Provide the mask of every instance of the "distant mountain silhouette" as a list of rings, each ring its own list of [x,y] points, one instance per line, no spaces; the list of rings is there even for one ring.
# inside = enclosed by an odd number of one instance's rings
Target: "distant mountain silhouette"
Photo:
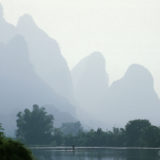
[[[128,121],[132,119],[139,118],[145,118],[151,120],[153,123],[158,124],[158,120],[160,108],[160,101],[154,89],[153,79],[151,73],[144,67],[140,65],[135,64],[130,66],[123,78],[115,82],[110,86],[108,86],[108,76],[105,70],[105,62],[103,57],[99,53],[95,53],[80,61],[80,63],[73,69],[72,74],[75,90],[76,99],[79,107],[79,114],[83,120],[84,111],[93,116],[88,117],[86,116],[86,121],[91,121],[91,118],[100,122],[99,125],[103,125],[104,129],[105,128],[116,126],[118,127],[124,125]]]
[[[106,69],[105,60],[101,53],[97,52],[93,53],[89,56],[81,60],[79,64],[70,72],[66,62],[61,53],[58,43],[37,26],[31,16],[25,15],[20,18],[16,27],[6,22],[3,17],[3,9],[0,4],[0,111],[0,123],[4,123],[7,133],[13,133],[15,126],[15,116],[17,112],[26,108],[30,107],[35,104],[46,106],[48,111],[53,113],[59,122],[70,121],[75,121],[73,114],[75,110],[71,103],[74,103],[78,106],[77,114],[83,124],[90,125],[94,127],[100,126],[105,128],[124,125],[129,120],[137,118],[143,118],[151,120],[152,123],[159,125],[160,101],[154,89],[154,82],[151,73],[143,66],[135,64],[130,66],[123,77],[109,86],[109,78]],[[74,100],[74,96],[76,99],[76,104]],[[56,125],[60,125],[57,121]]]
[[[62,115],[61,122],[63,121],[74,119],[70,114],[75,113],[75,108],[71,103],[73,102],[72,83],[71,76],[67,65],[65,61],[60,52],[58,45],[56,41],[48,37],[47,34],[38,28],[30,16],[24,16],[19,22],[18,28],[12,25],[5,21],[3,17],[3,9],[0,4],[0,111],[0,123],[4,123],[7,133],[12,133],[13,136],[15,125],[15,114],[20,111],[21,111],[26,107],[30,107],[34,104],[43,105],[49,104],[53,106],[53,111],[56,107],[56,113],[52,113],[56,118],[59,115]],[[33,35],[30,34],[32,31]],[[23,26],[25,28],[20,28]],[[57,113],[58,115],[54,115]]]
[[[14,114],[14,117],[17,112],[22,110],[26,107],[30,107],[34,104],[36,103],[40,105],[49,104],[54,104],[60,110],[68,112],[72,112],[74,110],[72,105],[68,103],[68,101],[63,98],[59,96],[36,74],[31,63],[30,62],[28,55],[28,49],[26,43],[23,38],[24,37],[19,36],[15,36],[7,45],[1,44],[0,47],[0,106],[1,110],[0,114],[4,117],[5,115]],[[13,116],[7,116],[4,120],[0,118],[0,122],[4,123],[5,124],[9,124],[9,128],[12,132],[12,129],[8,120],[13,118]],[[13,120],[11,120],[12,124]]]
[[[23,15],[19,20],[17,27],[18,32],[23,35],[28,44],[30,56],[31,60],[34,65],[36,71],[57,93],[67,98],[72,102],[73,102],[73,91],[71,75],[69,69],[65,60],[62,56],[58,44],[55,40],[51,38],[42,30],[37,26],[31,16],[27,15]]]
[[[98,120],[98,115],[100,116],[101,112],[98,112],[102,109],[101,106],[108,91],[108,76],[105,70],[105,60],[102,54],[98,52],[94,52],[89,56],[81,60],[75,67],[72,71],[72,75],[74,86],[74,91],[77,102],[80,108],[80,112],[86,112],[88,115],[89,113],[92,118],[97,118],[96,120]],[[80,115],[83,120],[84,117],[84,113],[80,113],[82,114]]]
[[[16,31],[16,30],[14,26],[6,22],[4,18],[3,17],[3,8],[0,3],[0,42],[6,42],[12,38],[13,38],[14,35],[15,37]]]
[[[130,66],[123,78],[113,83],[110,88],[109,93],[106,100],[106,110],[104,111],[111,113],[107,116],[108,121],[113,124],[113,123],[118,126],[123,124],[127,122],[128,120],[138,118],[144,118],[149,119],[154,123],[158,123],[158,117],[159,117],[158,113],[160,110],[160,101],[154,89],[153,79],[151,73],[144,67],[140,65],[135,64]],[[111,117],[112,114],[117,118],[114,119],[112,115]],[[119,119],[119,121],[116,120]]]

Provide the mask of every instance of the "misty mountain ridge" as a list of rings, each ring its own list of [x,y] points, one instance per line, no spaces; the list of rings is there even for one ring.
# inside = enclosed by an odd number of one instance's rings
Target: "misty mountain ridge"
[[[11,124],[17,112],[29,107],[36,103],[40,105],[46,106],[48,111],[55,115],[60,123],[65,122],[73,121],[77,118],[82,121],[85,125],[93,127],[101,127],[105,128],[116,126],[122,126],[131,119],[140,118],[150,119],[154,124],[158,124],[158,120],[160,108],[160,101],[154,89],[154,82],[151,73],[143,66],[136,64],[130,66],[122,78],[114,82],[109,87],[109,77],[106,71],[106,64],[105,59],[101,52],[95,52],[80,61],[70,73],[70,71],[66,62],[62,55],[57,41],[49,37],[43,30],[38,27],[31,16],[27,15],[21,16],[16,27],[6,22],[3,16],[3,10],[0,5],[0,43],[0,69],[0,91],[1,99],[0,104],[2,112],[0,114],[0,122],[4,123],[8,130],[8,132],[13,132],[13,128],[15,124]],[[57,121],[56,125],[60,125]],[[76,108],[72,105],[75,104]]]
[[[30,15],[25,15],[19,18],[19,20],[17,26],[12,25],[5,21],[3,17],[3,8],[0,4],[0,42],[4,42],[6,43],[11,39],[18,34],[23,36],[26,42],[27,42],[29,53],[29,57],[34,68],[38,75],[52,87],[56,93],[66,98],[72,103],[74,103],[73,89],[72,82],[71,74],[70,72],[67,64],[61,53],[58,43],[54,39],[50,38],[47,34],[36,25],[33,19]]]
[[[35,100],[41,104],[39,105],[45,104],[56,103],[56,100],[59,99],[57,94],[41,79],[35,72],[32,65],[29,60],[27,44],[22,36],[16,35],[8,44],[4,45],[0,44],[2,49],[0,56],[1,56],[0,63],[0,72],[1,80],[5,80],[2,82],[6,83],[7,82],[12,85],[17,88],[16,91],[21,90],[20,94],[21,93],[28,91],[27,97],[24,96],[23,99],[26,99],[26,103],[33,104],[33,102],[32,103],[28,102],[33,98],[34,102],[34,96],[35,96],[39,99]],[[7,88],[10,90],[14,90],[9,87]],[[30,96],[31,97],[27,100],[28,96]],[[13,85],[15,83],[18,85]],[[6,85],[4,83],[3,87]],[[13,95],[16,96],[17,94]],[[67,102],[66,100],[65,105]],[[18,99],[21,100],[23,100],[22,99]],[[69,108],[65,109],[68,110],[68,109]],[[7,92],[10,93],[12,92]],[[23,95],[18,95],[21,96]],[[57,102],[60,103],[62,102]]]
[[[60,95],[35,72],[34,65],[30,60],[31,53],[29,54],[30,51],[28,47],[28,44],[23,36],[17,30],[17,28],[9,24],[4,20],[1,7],[0,8],[0,34],[2,35],[0,38],[0,89],[1,87],[0,93],[1,97],[0,106],[1,106],[0,121],[3,125],[6,130],[7,134],[13,135],[14,133],[16,118],[16,113],[23,110],[25,108],[30,108],[33,104],[44,105],[48,104],[52,105],[53,109],[57,107],[58,112],[50,114],[56,114],[61,115],[61,122],[65,122],[67,119],[73,121],[76,119],[71,115],[76,112],[74,107],[64,95]],[[60,74],[62,75],[63,73],[64,64],[62,68],[60,64],[58,69],[57,66],[56,71],[51,73],[54,75],[61,70]],[[59,59],[62,57],[62,61],[60,63],[64,61],[63,57],[60,54]],[[67,87],[70,92],[72,88]],[[68,97],[72,94],[68,93]],[[56,84],[57,88],[58,90],[58,84]],[[67,82],[68,83],[72,84],[71,82]],[[55,63],[59,63],[58,61]],[[67,71],[67,67],[65,70]],[[64,73],[67,77],[66,73]],[[54,58],[54,56],[51,57]]]
[[[107,94],[108,88],[109,79],[107,74],[105,70],[106,66],[105,65],[105,60],[103,56],[100,52],[94,52],[89,56],[81,60],[79,64],[72,70],[72,76],[74,87],[74,92],[78,107],[79,105],[80,107],[78,111],[77,111],[82,120],[84,116],[83,112],[86,112],[86,117],[90,116],[89,117],[93,120],[93,116],[95,119],[95,113],[97,116],[97,109],[101,109],[99,105],[103,102],[104,96]],[[96,121],[99,121],[99,118],[97,118]]]
[[[54,39],[50,38],[47,34],[36,25],[32,17],[28,15],[23,15],[25,16],[20,17],[17,25],[17,29],[18,33],[19,33],[24,36],[24,37],[27,42],[29,48],[29,52],[31,60],[34,65],[36,71],[39,75],[42,78],[59,94],[70,100],[72,102],[74,102],[73,97],[73,92],[71,75],[67,64],[61,53],[58,43]]]
[[[159,117],[158,113],[160,110],[160,101],[154,88],[153,78],[150,72],[144,67],[140,65],[135,64],[130,66],[125,75],[119,80],[113,83],[110,88],[109,95],[107,103],[108,106],[112,106],[112,111],[115,112],[115,116],[120,119],[122,124],[128,119],[134,119],[139,118],[148,119],[152,121],[153,123],[158,124],[158,117]],[[123,111],[123,115],[121,112],[119,111]]]
[[[0,42],[4,42],[7,43],[10,39],[14,37],[16,33],[16,29],[15,26],[14,26],[11,24],[7,23],[3,17],[3,8],[0,3]]]
[[[88,114],[86,117],[91,114],[93,119],[99,120],[99,125],[111,127],[116,126],[122,126],[131,119],[142,118],[146,119],[150,119],[153,123],[158,124],[158,113],[160,110],[160,101],[154,89],[154,85],[153,78],[150,72],[144,67],[140,65],[136,64],[131,65],[128,69],[124,76],[120,79],[114,82],[109,86],[108,81],[109,78],[103,78],[108,76],[105,70],[104,59],[95,58],[95,52],[86,58],[82,59],[72,71],[73,82],[75,86],[75,96],[79,103],[79,107],[83,110],[85,110]],[[83,119],[84,117],[83,113],[79,113],[79,117]],[[89,88],[92,84],[92,90]],[[98,90],[94,88],[103,88]],[[100,69],[100,65],[104,69]],[[89,76],[94,75],[96,76]],[[90,119],[87,120],[90,121]]]
[[[0,93],[1,97],[0,99],[1,113],[0,120],[4,125],[5,129],[10,133],[14,131],[15,125],[15,121],[8,122],[12,119],[15,119],[17,113],[25,108],[31,107],[32,105],[36,103],[40,105],[49,104],[53,104],[58,107],[58,109],[64,112],[71,112],[75,109],[69,102],[55,93],[52,88],[51,88],[37,75],[33,69],[32,65],[29,60],[28,53],[28,49],[25,40],[20,36],[15,36],[8,44],[4,45],[1,44],[0,51],[0,89],[1,87]],[[14,124],[10,123],[13,122]],[[62,120],[63,122],[63,117]]]

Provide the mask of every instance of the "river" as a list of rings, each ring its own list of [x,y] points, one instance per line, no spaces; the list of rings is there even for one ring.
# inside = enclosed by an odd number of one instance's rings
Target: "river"
[[[32,147],[32,151],[37,160],[160,160],[160,149],[144,149],[134,148],[130,149],[124,148],[76,148],[75,151],[68,149],[42,148],[41,149],[39,148],[33,149]]]

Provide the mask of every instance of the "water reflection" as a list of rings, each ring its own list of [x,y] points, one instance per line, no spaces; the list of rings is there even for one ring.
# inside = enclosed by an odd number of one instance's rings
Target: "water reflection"
[[[160,160],[159,153],[158,155],[159,151],[157,150],[127,150],[126,153],[126,160]]]
[[[66,151],[42,150],[33,150],[33,154],[35,155],[38,160],[160,160],[159,151],[160,150],[139,150],[141,149],[133,150],[116,150],[112,149],[108,150],[102,149],[89,149],[91,150],[86,150],[70,151]]]

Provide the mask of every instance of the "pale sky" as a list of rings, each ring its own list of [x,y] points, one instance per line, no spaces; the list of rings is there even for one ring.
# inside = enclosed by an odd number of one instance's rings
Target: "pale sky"
[[[68,64],[71,69],[84,57],[95,51],[101,51],[105,57],[107,64],[106,70],[109,74],[111,82],[120,78],[123,76],[129,65],[136,63],[143,65],[149,69],[154,77],[156,89],[160,96],[160,0],[1,0],[4,10],[4,15],[7,21],[13,24],[16,24],[19,17],[25,13],[31,14],[37,24],[52,37],[58,41],[63,55],[66,59]]]

